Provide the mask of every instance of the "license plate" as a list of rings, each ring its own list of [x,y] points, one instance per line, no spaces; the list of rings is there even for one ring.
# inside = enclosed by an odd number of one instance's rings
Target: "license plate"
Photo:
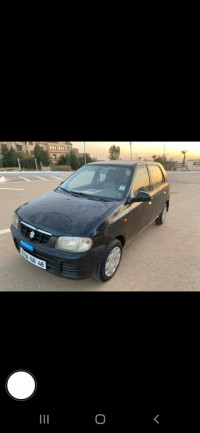
[[[38,267],[46,270],[46,261],[41,260],[36,258],[37,257],[34,257],[25,251],[20,247],[20,254],[28,261]]]

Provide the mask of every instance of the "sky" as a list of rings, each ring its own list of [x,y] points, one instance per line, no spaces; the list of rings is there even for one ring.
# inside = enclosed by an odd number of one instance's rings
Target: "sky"
[[[193,159],[200,159],[200,142],[132,142],[132,158],[133,160],[139,157],[144,158],[151,158],[153,154],[162,156],[165,152],[167,159],[173,158],[173,160],[181,162],[183,160],[183,156],[180,150],[189,150],[186,154],[186,160]],[[120,146],[120,159],[129,160],[130,158],[130,142],[85,142],[86,151],[91,157],[95,157],[99,160],[103,159],[104,160],[108,159],[110,145],[111,147],[114,143],[116,146]],[[85,152],[84,151],[84,142],[73,142],[72,140],[73,147],[78,148],[81,153]]]

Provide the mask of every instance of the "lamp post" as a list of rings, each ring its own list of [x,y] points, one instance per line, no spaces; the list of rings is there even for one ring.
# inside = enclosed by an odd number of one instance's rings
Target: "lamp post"
[[[164,141],[164,150],[163,161],[164,163],[165,153],[166,141],[165,143]]]
[[[130,142],[130,158],[132,161],[132,142]]]
[[[86,155],[85,144],[85,140],[84,143],[84,154],[85,164],[86,166]]]

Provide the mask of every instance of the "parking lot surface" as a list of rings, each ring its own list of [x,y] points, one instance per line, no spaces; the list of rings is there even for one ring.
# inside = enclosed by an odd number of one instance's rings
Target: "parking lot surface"
[[[164,224],[159,227],[154,222],[124,248],[121,264],[115,276],[106,283],[98,283],[92,279],[77,281],[56,277],[34,266],[21,257],[15,248],[9,228],[11,224],[13,213],[17,207],[31,200],[56,188],[70,173],[56,172],[39,172],[35,173],[22,172],[18,173],[1,173],[7,181],[0,183],[0,202],[1,206],[0,217],[0,239],[1,243],[0,254],[0,291],[200,291],[200,172],[169,172],[168,176],[171,183],[171,189],[170,208]]]

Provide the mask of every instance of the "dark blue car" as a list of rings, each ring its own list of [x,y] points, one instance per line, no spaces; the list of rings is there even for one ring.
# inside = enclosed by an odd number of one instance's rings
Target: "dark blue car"
[[[161,164],[152,162],[114,161],[107,162],[87,164],[73,174],[56,189],[19,207],[14,213],[11,231],[15,245],[19,253],[27,260],[33,264],[55,275],[72,279],[84,279],[93,276],[98,282],[105,282],[111,279],[116,272],[121,260],[123,247],[154,220],[159,225],[163,223],[169,209],[170,187],[166,172]]]

